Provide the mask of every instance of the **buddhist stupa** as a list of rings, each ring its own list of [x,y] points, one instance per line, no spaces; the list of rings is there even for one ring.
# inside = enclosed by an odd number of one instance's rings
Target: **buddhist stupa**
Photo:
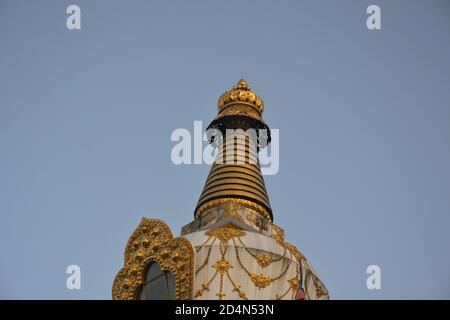
[[[183,227],[179,237],[175,237],[166,223],[161,220],[144,218],[131,236],[126,247],[124,265],[115,278],[112,289],[113,299],[140,299],[144,300],[181,299],[233,300],[238,299],[281,300],[329,299],[328,291],[309,262],[297,248],[286,241],[283,229],[273,223],[274,216],[258,159],[258,152],[270,143],[270,130],[262,117],[264,110],[263,100],[253,92],[245,80],[240,80],[235,86],[220,97],[218,103],[218,115],[207,128],[210,141],[219,150],[194,211],[194,220]]]

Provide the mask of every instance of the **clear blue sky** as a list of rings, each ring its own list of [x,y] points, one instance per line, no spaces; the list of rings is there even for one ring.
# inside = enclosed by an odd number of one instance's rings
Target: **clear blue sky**
[[[126,241],[143,216],[165,219],[176,233],[193,218],[193,211],[210,167],[206,165],[176,166],[170,161],[170,133],[177,128],[193,128],[194,119],[207,123],[215,116],[217,97],[243,77],[266,102],[265,118],[271,127],[280,129],[280,173],[265,178],[276,223],[285,229],[287,240],[295,244],[309,259],[321,275],[333,299],[450,298],[450,1],[233,1],[60,1],[0,1],[0,298],[110,299],[113,278],[122,265]],[[71,31],[66,28],[66,6],[77,3],[82,11],[82,30]],[[382,289],[371,291],[366,288],[366,267],[372,263],[382,267]],[[366,8],[370,4],[381,5],[382,30],[370,31],[366,28]],[[82,290],[66,290],[67,265],[78,264],[82,271]]]

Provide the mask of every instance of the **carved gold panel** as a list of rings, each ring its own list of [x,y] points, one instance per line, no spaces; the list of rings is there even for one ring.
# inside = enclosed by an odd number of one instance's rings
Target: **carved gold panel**
[[[149,263],[154,262],[158,262],[162,270],[169,271],[174,275],[176,288],[176,300],[188,300],[193,298],[194,268],[195,255],[193,247],[187,239],[180,237],[174,238],[172,232],[165,222],[155,219],[149,219],[143,218],[141,222],[128,241],[125,252],[125,261],[124,266],[117,274],[114,281],[112,289],[112,296],[114,300],[130,300],[137,299],[138,293],[144,282],[146,268]]]

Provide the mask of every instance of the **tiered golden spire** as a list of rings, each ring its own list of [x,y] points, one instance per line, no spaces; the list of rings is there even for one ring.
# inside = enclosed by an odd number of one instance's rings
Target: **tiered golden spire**
[[[256,140],[246,139],[223,139],[218,142],[219,154],[211,169],[195,210],[195,217],[199,218],[208,210],[226,202],[236,202],[243,206],[255,211],[262,215],[266,219],[272,221],[272,211],[258,160],[258,150],[266,146],[270,141],[270,130],[263,120],[262,115],[264,108],[264,104],[261,98],[254,93],[245,80],[241,79],[231,90],[226,92],[218,100],[218,116],[213,120],[207,129],[219,129],[225,138],[227,129],[241,129],[245,131],[252,128],[257,135]],[[238,158],[245,160],[238,162]],[[234,159],[231,163],[228,158]]]

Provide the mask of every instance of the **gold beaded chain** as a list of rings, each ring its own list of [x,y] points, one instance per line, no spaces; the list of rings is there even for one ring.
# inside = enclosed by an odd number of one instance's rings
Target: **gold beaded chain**
[[[311,299],[308,292],[308,282],[309,274],[308,269],[305,273],[305,297],[309,300]]]
[[[280,295],[276,294],[274,299],[271,300],[280,300],[286,296],[289,292],[290,291],[292,291],[291,298],[291,300],[294,300],[296,291],[297,291],[299,281],[301,284],[300,275],[300,269],[299,264],[297,261],[296,270],[296,275],[295,277],[288,280],[287,281],[290,285],[286,291],[282,294]]]
[[[214,267],[219,271],[220,271],[220,283],[219,292],[215,295],[219,297],[219,300],[222,300],[222,298],[227,295],[223,292],[223,283],[224,273],[228,271],[228,270],[231,266],[225,258],[228,246],[227,247],[228,241],[229,240],[225,241],[222,241],[219,247],[219,248],[221,255],[221,260],[217,261]]]
[[[196,248],[196,253],[198,253],[202,248],[202,247],[206,245],[212,237],[213,236],[209,236],[205,241]],[[215,242],[215,239],[214,240]]]
[[[290,285],[287,290],[285,292],[280,295],[276,294],[274,299],[271,300],[280,300],[284,298],[291,290],[292,289]]]
[[[233,240],[236,258],[238,262],[241,267],[258,289],[263,289],[273,282],[278,280],[285,275],[290,267],[292,262],[290,262],[282,273],[278,276],[274,278],[269,277],[262,274],[258,274],[249,272],[248,270],[243,264],[241,260],[238,252],[238,248],[234,239],[233,237]]]
[[[243,242],[241,238],[237,238],[242,245],[247,253],[252,256],[261,267],[264,268],[268,266],[274,262],[277,262],[285,258],[286,253],[287,249],[285,247],[283,255],[276,259],[270,258],[263,254],[264,255],[259,255],[252,252],[250,250]]]
[[[204,261],[200,266],[195,272],[195,276],[196,275],[208,264],[212,249],[214,244],[216,240],[216,238],[214,238],[214,239],[210,245],[206,256]],[[195,252],[198,253],[199,251]],[[203,247],[203,244],[202,245]]]
[[[209,291],[209,287],[212,282],[213,282],[217,275],[219,271],[217,269],[213,276],[209,279],[209,281],[201,285],[201,288],[197,290],[194,297],[196,298],[202,296],[204,292],[205,291]]]
[[[272,283],[282,278],[288,271],[292,264],[293,253],[285,247],[283,255],[278,258],[270,258],[264,255],[259,255],[251,251],[240,238],[239,236],[236,236],[247,253],[253,257],[257,261],[261,268],[265,268],[274,262],[280,261],[286,257],[286,252],[289,252],[290,260],[285,269],[276,277],[272,278],[263,274],[252,273],[246,268],[241,259],[236,241],[234,235],[230,237],[222,237],[220,242],[219,249],[221,258],[215,262],[213,266],[216,270],[212,277],[197,290],[195,294],[196,298],[202,296],[205,291],[209,291],[211,284],[220,272],[219,292],[215,295],[221,300],[226,296],[224,289],[224,281],[225,275],[233,287],[233,292],[236,292],[241,299],[248,299],[247,295],[233,279],[229,271],[233,266],[225,258],[228,248],[229,239],[232,239],[236,258],[240,266],[254,284],[259,289],[263,289]],[[276,294],[274,299],[283,299],[292,290],[291,300],[293,300],[298,287],[298,281],[303,282],[302,266],[301,261],[296,260],[296,277],[288,280],[290,287],[280,295]],[[204,261],[196,271],[196,275],[208,265],[211,256],[212,248],[218,237],[214,235],[207,238],[200,247],[196,249],[197,254],[201,248],[209,243],[211,238],[215,238],[211,243]],[[305,287],[311,275],[307,268],[305,276]],[[309,294],[305,288],[305,296],[309,299]],[[315,279],[313,279],[314,285],[317,285]]]
[[[245,292],[243,290],[242,292],[241,286],[237,285],[233,280],[230,275],[228,270],[227,269],[226,274],[229,280],[233,286],[233,292],[237,292],[240,298],[243,299],[248,300],[248,298]]]
[[[307,271],[308,273],[312,278],[316,293],[316,295],[319,299],[322,296],[327,294],[327,293],[323,288],[321,283],[318,283],[317,278],[312,272],[309,268]]]

